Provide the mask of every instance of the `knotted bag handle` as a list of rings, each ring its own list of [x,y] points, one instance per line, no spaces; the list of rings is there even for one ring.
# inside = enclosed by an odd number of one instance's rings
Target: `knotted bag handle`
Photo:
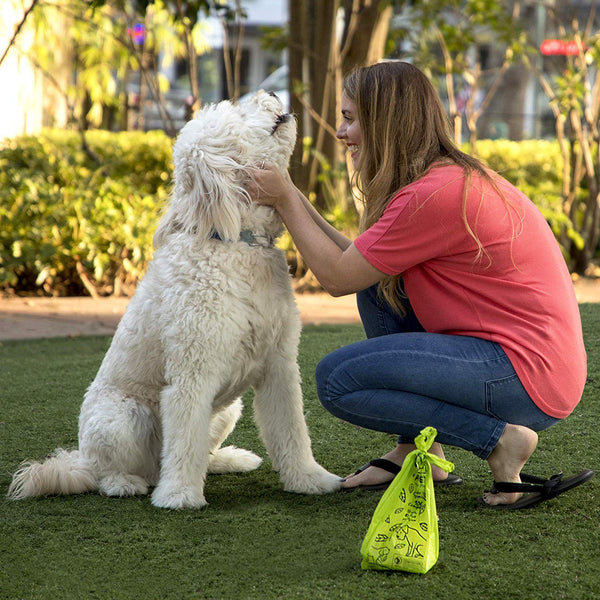
[[[414,440],[417,450],[414,450],[417,454],[416,458],[422,460],[426,460],[442,469],[448,473],[454,470],[454,464],[451,462],[428,452],[434,441],[438,431],[433,427],[429,426],[421,430],[420,434]]]

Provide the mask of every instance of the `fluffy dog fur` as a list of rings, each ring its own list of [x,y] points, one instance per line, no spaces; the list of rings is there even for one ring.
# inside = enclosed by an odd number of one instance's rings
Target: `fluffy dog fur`
[[[25,463],[14,475],[8,494],[13,499],[52,494],[71,494],[97,490],[108,497],[146,494],[153,485],[152,504],[172,509],[204,507],[204,486],[207,472],[247,471],[256,468],[262,460],[249,451],[222,444],[241,414],[240,396],[250,385],[255,389],[254,414],[262,439],[286,491],[317,494],[339,490],[341,480],[315,463],[304,418],[299,373],[296,361],[300,322],[283,253],[269,243],[283,231],[281,221],[272,209],[252,203],[243,187],[251,168],[266,159],[285,170],[296,139],[296,123],[290,115],[285,115],[277,98],[260,91],[251,101],[236,106],[227,101],[205,108],[183,128],[174,147],[175,183],[171,203],[155,234],[155,257],[121,321],[97,375],[85,395],[79,418],[79,449],[71,452],[60,449],[42,463]]]

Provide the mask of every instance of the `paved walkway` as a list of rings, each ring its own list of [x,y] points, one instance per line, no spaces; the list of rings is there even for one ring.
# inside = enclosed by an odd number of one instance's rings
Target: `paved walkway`
[[[91,335],[109,335],[113,334],[130,298],[110,298],[94,299],[87,297],[49,298],[34,298],[0,298],[0,341],[5,340],[30,339],[53,337],[67,337]],[[296,296],[303,324],[344,323],[357,323],[359,319],[354,296],[333,298],[325,294],[304,294]]]
[[[112,335],[129,301],[129,298],[105,298],[96,300],[88,297],[50,298],[37,298],[0,298],[0,341],[8,340],[95,335]],[[354,295],[338,298],[333,298],[326,294],[301,294],[296,297],[303,324],[346,323],[355,323],[359,322]],[[600,302],[600,279],[578,279],[574,284],[578,302]]]

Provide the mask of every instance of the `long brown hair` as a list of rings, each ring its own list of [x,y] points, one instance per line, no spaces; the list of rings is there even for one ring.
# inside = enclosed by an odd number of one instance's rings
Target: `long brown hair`
[[[354,176],[354,183],[362,196],[364,207],[359,230],[365,231],[379,219],[390,201],[400,189],[423,176],[435,162],[446,161],[462,166],[466,170],[467,178],[463,199],[462,217],[468,232],[476,242],[480,253],[486,253],[466,219],[466,203],[471,175],[474,170],[489,178],[484,166],[476,159],[460,151],[452,141],[450,123],[438,93],[424,73],[410,63],[398,61],[387,61],[354,70],[345,78],[343,92],[355,104],[362,137],[360,157]],[[402,303],[401,276],[389,276],[380,282],[380,290],[397,312],[403,313]]]

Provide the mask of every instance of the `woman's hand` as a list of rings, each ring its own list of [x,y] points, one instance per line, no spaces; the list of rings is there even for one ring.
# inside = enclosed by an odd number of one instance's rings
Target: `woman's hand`
[[[288,173],[279,171],[273,164],[265,163],[252,169],[247,189],[252,199],[259,204],[271,206],[278,212],[294,241],[298,250],[319,281],[328,292],[334,296],[340,296],[364,289],[382,279],[386,275],[374,267],[363,257],[348,238],[339,232],[323,219],[311,204],[294,185]]]
[[[251,170],[250,180],[247,187],[249,193],[252,199],[259,204],[271,206],[277,210],[279,203],[296,196],[297,191],[287,171],[282,172],[271,163],[265,162]]]

